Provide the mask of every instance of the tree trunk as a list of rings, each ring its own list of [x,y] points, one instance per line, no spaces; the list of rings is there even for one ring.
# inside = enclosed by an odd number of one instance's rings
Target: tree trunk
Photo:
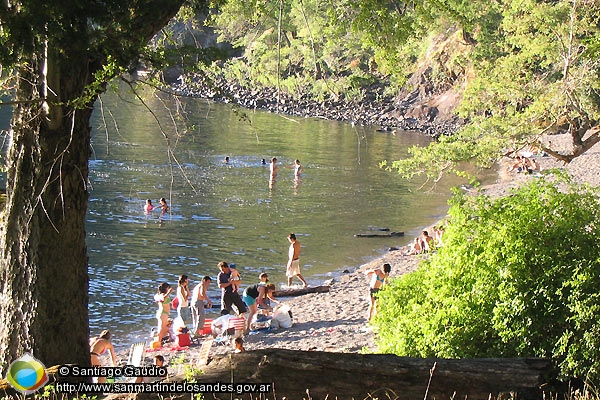
[[[89,119],[93,108],[77,109],[64,104],[64,100],[79,98],[92,77],[85,57],[79,64],[72,62],[58,66],[57,58],[50,56],[47,60],[35,56],[33,62],[19,71],[19,85],[15,93],[16,106],[11,123],[12,134],[8,157],[10,163],[7,174],[7,200],[3,218],[3,231],[1,246],[2,295],[0,299],[0,367],[3,372],[11,361],[28,352],[48,366],[66,362],[89,365],[88,285],[87,256],[85,241],[85,225],[90,134]],[[44,104],[43,86],[49,83],[51,88],[48,104]],[[45,77],[37,73],[46,61],[50,73]]]
[[[216,356],[204,369],[203,373],[195,378],[197,383],[272,383],[272,390],[260,399],[300,399],[304,398],[319,399],[365,399],[369,398],[414,399],[481,399],[496,398],[501,393],[515,393],[515,397],[521,399],[540,399],[542,385],[548,382],[549,376],[553,371],[551,361],[542,359],[468,359],[460,360],[407,358],[386,354],[362,354],[297,351],[278,349],[264,349],[229,355]],[[247,393],[238,398],[258,398],[256,394]],[[215,398],[229,398],[229,394],[216,394]]]
[[[11,122],[11,144],[8,152],[7,197],[2,222],[3,235],[0,239],[0,271],[2,275],[0,301],[0,375],[4,376],[8,365],[27,351],[46,365],[72,363],[85,366],[90,364],[89,344],[87,255],[85,237],[90,130],[89,121],[97,95],[104,91],[106,83],[121,71],[137,61],[145,44],[171,20],[185,0],[151,0],[125,3],[113,2],[78,3],[59,0],[28,1],[25,8],[19,1],[6,3],[3,12],[9,13],[5,38],[16,52],[18,74],[14,100],[16,105]],[[193,3],[200,8],[206,1],[198,0]]]

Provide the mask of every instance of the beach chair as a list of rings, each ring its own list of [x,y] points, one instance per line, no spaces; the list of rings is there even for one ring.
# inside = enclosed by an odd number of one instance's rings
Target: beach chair
[[[227,344],[233,339],[237,337],[242,336],[245,328],[245,319],[242,317],[231,317],[228,321],[227,329],[224,329],[220,335],[215,338],[215,342],[218,344]]]
[[[206,339],[202,342],[202,345],[197,359],[196,366],[198,367],[202,367],[208,364],[208,360],[211,348],[214,342],[214,338],[211,337]]]
[[[132,344],[130,349],[128,358],[127,365],[132,365],[136,367],[141,367],[144,361],[145,349],[145,340],[144,342],[140,342]]]

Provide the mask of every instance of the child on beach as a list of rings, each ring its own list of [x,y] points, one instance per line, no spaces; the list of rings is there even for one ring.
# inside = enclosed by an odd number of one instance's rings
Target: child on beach
[[[235,264],[234,263],[230,263],[229,265],[231,273],[231,277],[233,292],[237,292],[242,281],[242,279],[241,275],[237,269]]]
[[[240,335],[240,337],[236,337],[234,340],[234,349],[235,347],[234,353],[240,353],[245,351],[245,347],[244,349],[243,344],[244,343],[243,339]]]

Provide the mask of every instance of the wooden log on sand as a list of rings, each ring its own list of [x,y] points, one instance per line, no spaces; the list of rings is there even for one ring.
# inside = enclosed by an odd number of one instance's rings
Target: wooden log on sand
[[[195,377],[197,383],[228,382],[250,384],[271,384],[268,394],[260,394],[261,399],[301,398],[322,399],[365,399],[369,398],[436,399],[479,399],[498,398],[501,393],[512,393],[512,398],[527,399],[541,399],[541,387],[549,381],[554,372],[550,360],[534,358],[492,359],[465,359],[461,360],[408,358],[387,354],[364,354],[285,350],[280,348],[249,351],[237,354],[215,356],[203,370],[203,374]],[[244,393],[235,398],[257,398],[259,394]],[[229,398],[224,394],[220,398]]]
[[[295,288],[275,290],[272,294],[276,297],[290,297],[308,294],[315,293],[324,293],[329,292],[331,286],[327,285],[323,285],[319,286],[300,288]]]

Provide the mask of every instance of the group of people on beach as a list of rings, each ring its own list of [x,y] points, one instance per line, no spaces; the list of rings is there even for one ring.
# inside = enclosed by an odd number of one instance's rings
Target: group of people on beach
[[[421,235],[415,237],[409,248],[403,255],[414,255],[424,253],[428,253],[433,250],[434,247],[438,247],[442,245],[442,237],[445,229],[441,226],[435,226],[432,228],[433,232],[433,236],[429,234],[429,231],[425,230],[422,231]]]
[[[193,335],[198,335],[203,328],[205,320],[205,308],[212,308],[212,303],[208,295],[208,289],[212,281],[211,277],[207,275],[190,291],[189,284],[189,276],[180,274],[178,281],[175,298],[171,300],[173,289],[169,283],[165,282],[160,284],[154,298],[158,308],[156,314],[158,325],[156,342],[161,342],[170,336],[170,328],[175,329],[175,333],[188,322],[191,313]],[[244,331],[250,330],[253,321],[259,310],[268,313],[273,311],[272,303],[280,303],[274,298],[275,284],[269,283],[268,274],[263,272],[259,276],[259,282],[243,288],[242,295],[239,291],[243,281],[241,275],[234,264],[222,261],[217,264],[219,270],[216,280],[218,286],[221,290],[221,315],[230,315],[233,310],[240,317],[244,318]],[[300,244],[294,233],[290,233],[288,237],[289,247],[286,271],[288,286],[292,285],[292,278],[297,277],[305,288],[308,284],[300,272]],[[177,309],[177,323],[173,323],[169,318],[170,309]]]

